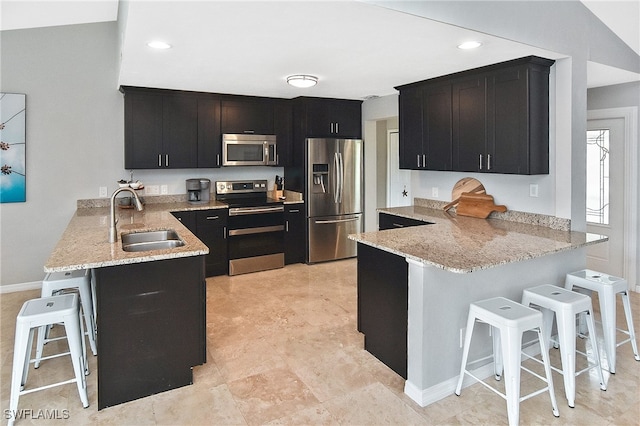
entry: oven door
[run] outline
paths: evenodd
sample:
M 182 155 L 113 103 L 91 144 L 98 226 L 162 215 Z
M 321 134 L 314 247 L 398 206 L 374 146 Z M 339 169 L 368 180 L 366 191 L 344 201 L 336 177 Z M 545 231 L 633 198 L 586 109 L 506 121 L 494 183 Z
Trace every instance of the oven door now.
M 263 207 L 245 207 L 233 208 L 229 209 L 228 230 L 229 275 L 234 275 L 284 267 L 284 205 Z

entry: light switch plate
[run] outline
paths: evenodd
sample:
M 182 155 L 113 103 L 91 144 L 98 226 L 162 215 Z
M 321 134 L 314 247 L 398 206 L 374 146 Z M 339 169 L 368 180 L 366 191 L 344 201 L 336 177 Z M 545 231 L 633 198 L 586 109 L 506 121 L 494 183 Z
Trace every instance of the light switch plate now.
M 439 188 L 437 187 L 432 187 L 432 197 L 433 197 L 437 198 L 439 193 Z
M 538 197 L 538 185 L 536 184 L 530 184 L 530 192 L 529 196 L 532 197 Z
M 161 185 L 160 188 L 160 194 L 163 195 L 167 195 L 168 193 L 168 185 Z
M 145 194 L 148 195 L 159 195 L 159 186 L 157 185 L 147 185 L 145 189 Z
M 99 189 L 99 196 L 100 198 L 104 198 L 108 197 L 108 191 L 106 186 L 100 186 Z

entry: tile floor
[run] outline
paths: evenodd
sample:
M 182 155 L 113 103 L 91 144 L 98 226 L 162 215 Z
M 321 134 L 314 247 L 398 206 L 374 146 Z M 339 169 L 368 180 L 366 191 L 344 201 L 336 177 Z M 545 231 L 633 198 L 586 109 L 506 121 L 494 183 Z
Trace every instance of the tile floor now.
M 386 424 L 507 424 L 506 406 L 503 400 L 479 384 L 464 389 L 460 398 L 453 395 L 422 409 L 403 393 L 403 380 L 363 349 L 363 337 L 356 330 L 356 263 L 354 259 L 311 266 L 294 264 L 283 269 L 233 277 L 215 277 L 207 280 L 207 315 L 208 363 L 194 368 L 194 385 L 97 411 L 97 391 L 96 358 L 90 355 L 91 374 L 88 378 L 90 408 L 82 409 L 74 383 L 22 396 L 18 408 L 32 410 L 31 418 L 19 420 L 16 424 L 168 425 L 189 424 L 227 425 L 282 424 L 301 425 L 332 424 L 359 425 Z M 577 378 L 578 393 L 574 410 L 567 406 L 560 374 L 553 373 L 561 418 L 553 418 L 548 396 L 539 395 L 521 403 L 521 424 L 640 425 L 640 362 L 635 362 L 629 344 L 619 348 L 617 374 L 604 373 L 609 389 L 601 392 L 594 374 L 583 374 Z M 4 416 L 8 406 L 15 318 L 24 300 L 39 296 L 37 290 L 0 295 L 1 320 L 0 351 L 2 358 L 0 374 L 0 401 Z M 45 361 L 39 370 L 30 372 L 28 387 L 72 375 L 68 357 Z M 632 293 L 636 330 L 640 330 L 640 295 Z M 523 377 L 523 392 L 538 381 Z M 558 350 L 551 350 L 555 365 L 559 365 Z M 46 414 L 68 419 L 42 419 Z

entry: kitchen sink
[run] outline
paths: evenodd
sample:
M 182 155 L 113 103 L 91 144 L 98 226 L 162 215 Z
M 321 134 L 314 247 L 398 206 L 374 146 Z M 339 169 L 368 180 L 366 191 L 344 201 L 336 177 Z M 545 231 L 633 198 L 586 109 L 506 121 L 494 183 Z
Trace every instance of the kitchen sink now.
M 136 252 L 174 248 L 184 246 L 185 243 L 179 237 L 175 230 L 170 229 L 168 230 L 150 231 L 131 233 L 122 235 L 122 247 L 125 252 Z

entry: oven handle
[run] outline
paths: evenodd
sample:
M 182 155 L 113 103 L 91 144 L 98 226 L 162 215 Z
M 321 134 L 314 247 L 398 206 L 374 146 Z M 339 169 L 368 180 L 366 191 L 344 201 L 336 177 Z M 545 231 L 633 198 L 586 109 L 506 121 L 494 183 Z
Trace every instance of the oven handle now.
M 274 207 L 243 207 L 233 208 L 229 209 L 229 215 L 234 216 L 254 214 L 262 214 L 278 212 L 284 212 L 284 206 L 276 206 Z
M 231 236 L 247 235 L 265 233 L 281 231 L 284 231 L 285 228 L 284 225 L 274 225 L 276 226 L 271 226 L 250 228 L 246 228 L 233 230 L 229 230 L 228 235 Z
M 340 219 L 336 220 L 317 220 L 313 223 L 320 224 L 329 224 L 340 223 L 356 221 L 360 219 L 361 218 L 355 217 L 357 218 Z

